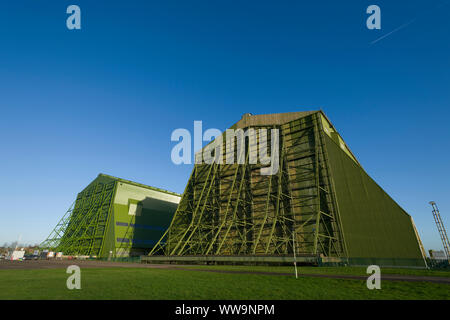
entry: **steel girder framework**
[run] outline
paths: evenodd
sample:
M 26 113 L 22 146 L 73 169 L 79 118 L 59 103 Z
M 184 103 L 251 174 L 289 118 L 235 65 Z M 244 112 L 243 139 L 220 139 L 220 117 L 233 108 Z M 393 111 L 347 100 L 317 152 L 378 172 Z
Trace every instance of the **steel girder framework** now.
M 41 248 L 46 248 L 50 249 L 57 248 L 61 242 L 62 237 L 63 237 L 69 223 L 70 219 L 72 215 L 73 209 L 75 202 L 74 202 L 67 211 L 55 227 L 47 238 L 47 239 L 43 241 L 40 245 Z
M 70 208 L 54 229 L 48 238 L 40 244 L 40 248 L 63 252 L 65 255 L 86 255 L 97 256 L 101 253 L 103 246 L 109 219 L 111 215 L 112 202 L 116 187 L 116 181 L 106 183 L 99 182 L 91 185 L 78 195 L 74 205 Z
M 187 185 L 177 210 L 169 228 L 149 255 L 162 254 L 173 256 L 194 255 L 292 255 L 294 246 L 297 255 L 308 255 L 345 258 L 347 255 L 331 176 L 329 171 L 327 151 L 324 142 L 322 122 L 319 113 L 314 114 L 275 126 L 252 126 L 258 133 L 258 129 L 278 129 L 280 133 L 279 142 L 280 160 L 278 174 L 265 176 L 260 174 L 261 164 L 254 164 L 249 162 L 250 142 L 246 140 L 246 145 L 243 164 L 196 164 Z M 230 152 L 223 141 L 222 150 Z M 270 151 L 271 144 L 269 139 L 268 146 Z M 257 142 L 261 138 L 257 135 Z
M 444 226 L 439 210 L 436 203 L 433 201 L 429 202 L 432 207 L 432 211 L 435 222 L 442 242 L 443 244 L 444 251 L 448 261 L 450 262 L 450 251 L 449 246 L 450 248 L 450 243 L 448 239 L 447 233 Z

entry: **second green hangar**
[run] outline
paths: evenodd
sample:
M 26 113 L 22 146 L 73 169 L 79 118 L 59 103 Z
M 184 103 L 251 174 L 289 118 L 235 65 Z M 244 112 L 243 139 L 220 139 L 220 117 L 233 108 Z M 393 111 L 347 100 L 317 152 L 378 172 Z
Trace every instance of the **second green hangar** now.
M 260 129 L 278 129 L 279 135 L 276 146 L 279 157 L 278 171 L 274 174 L 262 176 L 261 171 L 266 165 L 250 161 L 249 147 L 240 162 L 232 164 L 224 163 L 196 164 L 181 199 L 177 194 L 115 178 L 105 179 L 105 186 L 110 183 L 111 195 L 103 209 L 101 205 L 94 210 L 89 206 L 96 206 L 93 200 L 84 204 L 83 211 L 69 213 L 56 229 L 60 235 L 50 236 L 42 246 L 61 251 L 66 255 L 124 256 L 136 254 L 145 254 L 144 260 L 157 261 L 237 262 L 289 263 L 293 261 L 294 251 L 298 262 L 361 265 L 375 264 L 389 266 L 425 267 L 425 253 L 412 218 L 367 174 L 322 110 L 261 115 L 246 114 L 230 128 L 246 130 L 255 129 L 257 142 L 262 140 Z M 120 183 L 134 185 L 133 192 L 120 190 Z M 227 153 L 226 139 L 221 139 L 219 147 Z M 273 151 L 274 140 L 268 139 L 268 149 Z M 79 196 L 74 206 L 79 208 L 83 197 Z

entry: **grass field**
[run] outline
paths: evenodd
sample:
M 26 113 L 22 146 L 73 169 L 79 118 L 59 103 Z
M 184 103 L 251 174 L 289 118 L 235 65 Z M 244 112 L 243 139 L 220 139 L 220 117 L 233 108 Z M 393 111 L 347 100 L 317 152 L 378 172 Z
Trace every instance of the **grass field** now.
M 246 271 L 265 272 L 288 273 L 294 274 L 294 266 L 262 266 L 228 265 L 190 265 L 182 267 L 184 268 L 218 270 L 233 270 Z M 323 274 L 346 275 L 369 276 L 366 272 L 367 268 L 365 267 L 324 267 L 302 266 L 298 266 L 298 273 L 311 274 Z M 450 270 L 436 270 L 416 269 L 394 268 L 390 268 L 382 267 L 381 270 L 382 274 L 401 275 L 423 276 L 444 277 L 450 277 Z
M 67 290 L 66 281 L 69 275 L 63 269 L 0 270 L 0 299 L 154 299 L 450 299 L 450 286 L 446 284 L 439 284 L 422 282 L 382 281 L 380 290 L 368 290 L 365 281 L 359 280 L 349 280 L 302 277 L 297 280 L 293 277 L 255 274 L 233 274 L 179 270 L 139 268 L 119 268 L 100 268 L 82 269 L 81 280 L 81 290 Z M 332 272 L 324 268 L 311 268 L 323 272 Z M 248 268 L 229 266 L 225 268 Z M 335 274 L 336 268 L 332 268 Z

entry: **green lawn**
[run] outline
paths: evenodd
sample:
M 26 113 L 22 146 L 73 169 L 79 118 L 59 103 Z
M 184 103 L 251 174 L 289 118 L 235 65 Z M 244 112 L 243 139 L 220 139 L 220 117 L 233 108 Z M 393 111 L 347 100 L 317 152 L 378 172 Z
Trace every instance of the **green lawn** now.
M 381 281 L 382 290 L 368 290 L 365 281 L 316 278 L 297 278 L 286 276 L 254 275 L 242 274 L 227 274 L 193 271 L 158 269 L 132 268 L 121 268 L 89 269 L 82 269 L 81 284 L 82 290 L 67 290 L 66 285 L 66 280 L 69 275 L 65 273 L 65 269 L 19 270 L 0 270 L 0 299 L 160 299 L 450 299 L 450 285 L 418 282 Z
M 248 271 L 265 272 L 288 273 L 294 274 L 294 266 L 263 266 L 221 265 L 189 265 L 182 268 L 204 269 L 221 270 L 231 270 Z M 321 267 L 299 266 L 298 269 L 299 274 L 303 273 L 306 274 L 321 274 L 344 275 L 350 275 L 369 276 L 366 272 L 367 268 L 363 267 Z M 381 274 L 404 275 L 423 276 L 446 277 L 450 278 L 450 270 L 435 270 L 417 269 L 395 268 L 389 268 L 381 267 Z

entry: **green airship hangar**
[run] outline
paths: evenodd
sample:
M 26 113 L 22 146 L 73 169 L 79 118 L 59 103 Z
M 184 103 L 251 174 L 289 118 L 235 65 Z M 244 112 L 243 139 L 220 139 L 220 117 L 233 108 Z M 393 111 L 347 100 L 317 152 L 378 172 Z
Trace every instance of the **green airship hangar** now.
M 44 249 L 60 252 L 65 256 L 85 256 L 106 259 L 140 256 L 142 262 L 209 263 L 239 263 L 290 264 L 294 261 L 316 265 L 369 265 L 413 267 L 426 267 L 426 254 L 412 218 L 368 175 L 323 111 L 308 111 L 260 115 L 245 114 L 231 129 L 278 129 L 280 134 L 279 145 L 280 165 L 275 175 L 260 175 L 260 169 L 265 165 L 250 163 L 248 155 L 242 164 L 195 164 L 183 195 L 111 176 L 101 174 L 78 194 L 73 204 L 40 247 Z M 224 139 L 222 149 L 227 153 Z

